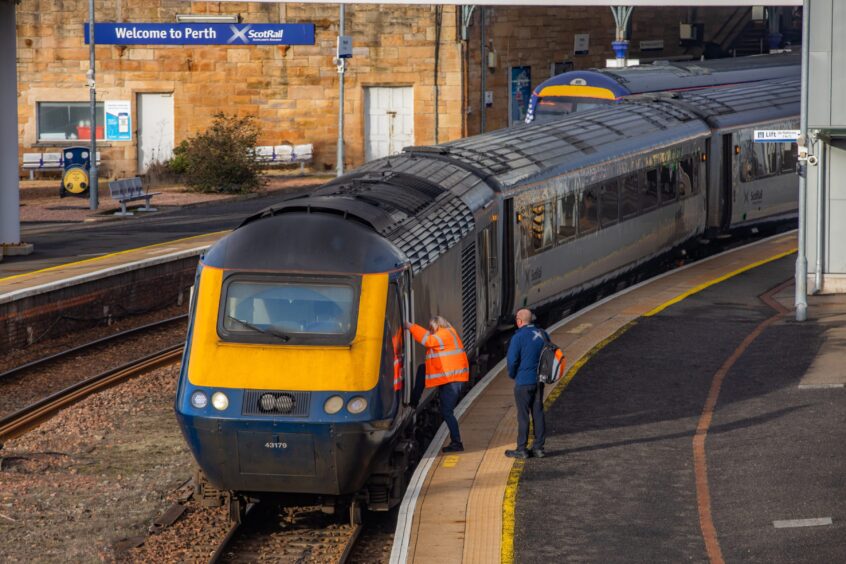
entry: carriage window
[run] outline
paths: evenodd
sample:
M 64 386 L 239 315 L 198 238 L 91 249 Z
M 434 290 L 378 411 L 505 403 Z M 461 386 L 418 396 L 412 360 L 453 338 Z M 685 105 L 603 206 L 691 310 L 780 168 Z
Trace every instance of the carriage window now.
M 580 236 L 592 232 L 596 230 L 598 226 L 598 203 L 597 199 L 596 188 L 592 187 L 583 191 L 580 195 L 579 208 L 579 227 L 578 231 Z
M 678 185 L 679 198 L 683 198 L 693 193 L 693 185 L 696 175 L 694 161 L 694 157 L 689 156 L 682 159 L 680 162 Z
M 354 334 L 356 292 L 351 285 L 310 282 L 297 282 L 234 280 L 226 285 L 220 324 L 221 334 L 226 337 L 244 338 L 272 342 L 302 341 L 297 337 L 320 335 L 340 338 Z
M 794 143 L 783 143 L 781 149 L 781 162 L 780 171 L 783 173 L 790 173 L 795 172 L 798 159 L 798 145 Z
M 550 202 L 529 205 L 521 215 L 521 222 L 523 226 L 524 240 L 527 256 L 533 256 L 551 247 L 554 242 L 554 236 L 553 223 L 554 217 L 553 204 Z
M 677 174 L 676 170 L 678 165 L 675 163 L 668 163 L 660 166 L 660 185 L 661 203 L 663 204 L 675 201 L 677 193 Z
M 632 173 L 622 178 L 621 183 L 621 213 L 623 218 L 628 218 L 638 213 L 639 209 L 639 195 L 638 191 L 639 187 L 639 177 L 638 173 Z
M 569 240 L 575 237 L 576 233 L 576 198 L 575 194 L 568 194 L 557 200 L 558 207 L 557 214 L 557 226 L 558 242 L 561 243 Z
M 779 170 L 777 153 L 781 150 L 773 143 L 753 143 L 751 130 L 747 130 L 736 133 L 736 142 L 740 149 L 739 161 L 740 165 L 740 182 L 748 182 L 778 174 Z
M 646 181 L 642 186 L 641 199 L 643 211 L 647 211 L 657 206 L 658 198 L 658 171 L 655 169 L 651 169 L 646 172 Z
M 618 181 L 615 179 L 602 184 L 600 193 L 601 199 L 600 207 L 601 217 L 601 222 L 603 226 L 614 224 L 619 220 L 619 190 Z

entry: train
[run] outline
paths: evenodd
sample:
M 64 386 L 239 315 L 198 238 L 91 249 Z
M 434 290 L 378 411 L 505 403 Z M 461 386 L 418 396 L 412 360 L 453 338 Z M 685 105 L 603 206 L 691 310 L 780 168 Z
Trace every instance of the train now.
M 797 129 L 799 117 L 800 82 L 785 80 L 734 87 L 633 97 L 618 104 L 567 116 L 551 123 L 505 129 L 438 145 L 410 147 L 396 155 L 373 161 L 304 195 L 288 198 L 247 218 L 200 257 L 191 301 L 188 332 L 175 400 L 177 421 L 198 465 L 199 497 L 227 504 L 236 521 L 251 500 L 270 500 L 285 505 L 314 505 L 360 518 L 361 509 L 387 510 L 398 504 L 427 434 L 438 421 L 432 419 L 436 393 L 412 406 L 412 378 L 425 353 L 403 330 L 403 321 L 423 321 L 438 313 L 451 321 L 461 335 L 476 380 L 491 361 L 491 351 L 522 306 L 549 313 L 577 297 L 614 284 L 644 265 L 709 238 L 797 217 L 796 144 L 755 144 L 756 129 Z
M 551 121 L 567 114 L 615 103 L 628 96 L 647 93 L 708 88 L 780 79 L 800 79 L 801 59 L 798 53 L 782 53 L 732 58 L 679 62 L 657 61 L 650 65 L 640 65 L 618 69 L 612 68 L 563 72 L 537 85 L 530 98 L 524 123 Z

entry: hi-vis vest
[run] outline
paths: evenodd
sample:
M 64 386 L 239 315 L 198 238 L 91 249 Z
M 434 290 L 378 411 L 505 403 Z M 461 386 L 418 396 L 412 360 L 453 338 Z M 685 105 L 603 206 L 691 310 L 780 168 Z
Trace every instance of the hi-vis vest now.
M 426 348 L 425 367 L 426 371 L 425 382 L 425 387 L 429 388 L 439 386 L 453 382 L 465 382 L 469 380 L 469 363 L 461 341 L 454 329 L 441 328 L 436 333 L 431 333 L 419 325 L 411 325 L 410 331 L 415 340 Z
M 392 335 L 393 363 L 393 389 L 396 391 L 402 390 L 402 379 L 403 375 L 402 371 L 403 367 L 402 356 L 402 347 L 403 343 L 402 326 Z

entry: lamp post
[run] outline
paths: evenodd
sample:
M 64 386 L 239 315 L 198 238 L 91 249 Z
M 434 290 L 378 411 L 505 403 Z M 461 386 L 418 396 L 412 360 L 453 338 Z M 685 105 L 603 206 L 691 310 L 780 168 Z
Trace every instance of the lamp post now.
M 98 209 L 98 175 L 96 153 L 97 155 L 96 142 L 96 96 L 95 73 L 95 33 L 94 0 L 89 0 L 89 58 L 90 67 L 87 74 L 87 78 L 90 94 L 90 166 L 89 189 L 89 206 L 92 211 Z

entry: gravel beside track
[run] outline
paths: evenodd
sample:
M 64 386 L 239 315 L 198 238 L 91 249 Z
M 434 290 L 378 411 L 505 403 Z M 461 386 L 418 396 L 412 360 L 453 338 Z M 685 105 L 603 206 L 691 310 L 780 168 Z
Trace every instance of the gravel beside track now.
M 40 399 L 100 373 L 183 341 L 186 333 L 186 321 L 178 321 L 122 339 L 115 343 L 105 343 L 71 355 L 70 357 L 48 362 L 45 366 L 34 367 L 12 377 L 0 380 L 0 417 L 6 416 Z M 90 340 L 94 338 L 87 333 L 85 339 Z
M 4 562 L 111 561 L 117 557 L 112 544 L 127 537 L 143 536 L 154 519 L 180 497 L 193 470 L 193 460 L 177 427 L 172 408 L 178 369 L 174 366 L 161 369 L 90 397 L 62 412 L 30 433 L 5 443 L 0 451 L 0 553 Z

